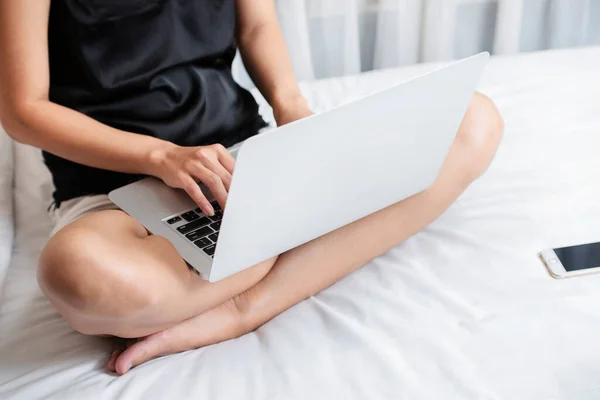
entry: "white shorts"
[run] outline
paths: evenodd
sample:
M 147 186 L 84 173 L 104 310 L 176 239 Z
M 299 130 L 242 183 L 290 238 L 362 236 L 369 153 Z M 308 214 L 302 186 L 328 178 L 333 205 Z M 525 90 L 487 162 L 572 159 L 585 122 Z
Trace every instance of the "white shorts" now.
M 118 210 L 119 208 L 109 200 L 108 196 L 104 194 L 92 195 L 79 197 L 61 202 L 61 204 L 59 208 L 51 207 L 49 212 L 54 224 L 54 227 L 51 232 L 51 236 L 52 236 L 67 225 L 82 217 L 97 211 L 110 210 Z
M 59 208 L 52 206 L 49 212 L 54 223 L 54 227 L 51 232 L 50 237 L 51 237 L 63 228 L 80 218 L 98 211 L 113 210 L 120 210 L 119 207 L 109 200 L 108 196 L 104 194 L 92 195 L 78 197 L 62 202 Z M 190 270 L 199 275 L 201 274 L 184 260 Z

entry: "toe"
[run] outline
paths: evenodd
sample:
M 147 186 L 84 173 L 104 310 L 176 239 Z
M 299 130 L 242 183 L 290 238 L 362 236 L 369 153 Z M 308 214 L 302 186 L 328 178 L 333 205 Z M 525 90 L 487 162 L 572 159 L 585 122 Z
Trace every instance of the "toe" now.
M 118 357 L 122 351 L 123 350 L 118 349 L 116 350 L 114 350 L 111 354 L 111 356 L 107 364 L 107 368 L 109 372 L 115 372 L 115 364 Z
M 167 353 L 163 342 L 160 338 L 160 333 L 145 338 L 132 345 L 123 351 L 117 358 L 115 364 L 115 371 L 120 375 L 124 374 L 134 367 L 148 361 Z

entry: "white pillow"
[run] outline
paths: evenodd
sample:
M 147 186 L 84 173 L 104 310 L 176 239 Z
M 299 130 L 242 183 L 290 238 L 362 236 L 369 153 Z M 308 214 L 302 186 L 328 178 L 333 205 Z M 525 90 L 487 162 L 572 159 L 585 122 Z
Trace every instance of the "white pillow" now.
M 13 201 L 13 179 L 14 175 L 13 154 L 13 142 L 0 125 L 0 291 L 1 293 L 11 257 L 14 234 Z

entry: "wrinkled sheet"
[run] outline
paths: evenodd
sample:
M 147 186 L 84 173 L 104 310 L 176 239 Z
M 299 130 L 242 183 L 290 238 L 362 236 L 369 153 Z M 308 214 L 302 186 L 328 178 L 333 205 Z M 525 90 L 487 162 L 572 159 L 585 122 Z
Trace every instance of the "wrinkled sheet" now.
M 228 342 L 154 360 L 119 378 L 103 370 L 111 346 L 107 339 L 87 337 L 73 332 L 42 296 L 35 280 L 36 261 L 51 226 L 46 215 L 51 185 L 38 151 L 15 144 L 14 243 L 10 264 L 2 287 L 0 309 L 0 399 L 84 398 L 127 399 L 505 399 L 600 399 L 600 275 L 564 280 L 551 279 L 537 255 L 543 248 L 600 240 L 600 160 L 600 47 L 492 58 L 479 87 L 496 102 L 506 121 L 505 137 L 496 158 L 486 175 L 472 185 L 444 215 L 429 227 L 325 291 L 288 310 L 253 333 Z M 434 65 L 423 65 L 301 85 L 315 111 L 325 110 L 432 69 Z M 3 174 L 1 217 L 9 214 Z M 2 247 L 8 231 L 2 223 Z M 261 99 L 264 115 L 271 113 Z M 8 257 L 1 251 L 0 263 Z

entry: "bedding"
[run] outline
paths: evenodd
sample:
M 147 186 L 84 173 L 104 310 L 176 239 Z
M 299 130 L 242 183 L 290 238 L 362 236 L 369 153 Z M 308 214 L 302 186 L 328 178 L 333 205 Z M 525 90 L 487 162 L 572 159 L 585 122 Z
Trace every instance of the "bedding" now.
M 10 261 L 0 294 L 0 399 L 238 399 L 547 399 L 592 400 L 600 397 L 600 275 L 564 280 L 551 279 L 537 255 L 543 248 L 600 240 L 600 195 L 598 150 L 600 146 L 600 47 L 492 58 L 478 88 L 496 102 L 506 122 L 505 136 L 496 158 L 484 176 L 473 184 L 445 214 L 421 232 L 323 292 L 290 309 L 252 333 L 227 342 L 150 361 L 120 378 L 103 370 L 111 347 L 110 340 L 83 336 L 71 330 L 43 297 L 34 278 L 37 258 L 51 228 L 46 212 L 52 187 L 38 150 L 19 144 L 14 144 L 14 187 L 8 195 L 12 173 L 7 173 L 7 137 L 1 136 L 0 268 Z M 429 64 L 301 84 L 314 110 L 322 111 L 431 70 L 438 65 Z M 272 120 L 272 113 L 258 94 L 262 113 Z
M 13 145 L 0 124 L 0 292 L 1 294 L 2 285 L 7 272 L 10 261 L 14 233 L 13 228 L 13 214 L 12 189 L 14 172 L 13 167 Z

